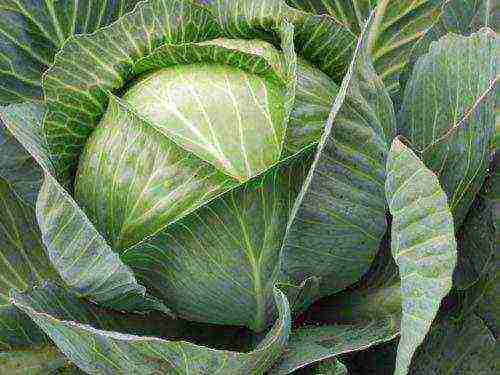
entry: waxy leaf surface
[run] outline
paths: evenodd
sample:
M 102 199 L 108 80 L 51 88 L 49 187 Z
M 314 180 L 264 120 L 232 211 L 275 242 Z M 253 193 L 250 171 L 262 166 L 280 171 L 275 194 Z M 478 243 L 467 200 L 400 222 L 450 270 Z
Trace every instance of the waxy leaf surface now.
M 437 176 L 425 166 L 412 150 L 397 137 L 393 142 L 387 163 L 386 197 L 393 220 L 392 224 L 391 243 L 392 254 L 398 266 L 401 281 L 402 307 L 401 337 L 398 348 L 397 363 L 395 374 L 406 374 L 413 355 L 427 333 L 443 299 L 452 287 L 452 276 L 456 263 L 457 256 L 453 220 L 446 195 L 439 183 Z

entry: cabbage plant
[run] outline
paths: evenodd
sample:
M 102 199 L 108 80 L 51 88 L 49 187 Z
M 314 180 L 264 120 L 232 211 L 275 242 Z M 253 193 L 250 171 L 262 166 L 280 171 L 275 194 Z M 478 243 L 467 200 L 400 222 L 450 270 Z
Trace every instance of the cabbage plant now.
M 1 374 L 64 373 L 115 374 L 192 374 L 387 373 L 403 374 L 494 373 L 495 307 L 494 205 L 495 101 L 497 38 L 491 27 L 490 1 L 371 1 L 229 0 L 66 1 L 2 0 L 0 7 L 0 271 L 0 370 Z

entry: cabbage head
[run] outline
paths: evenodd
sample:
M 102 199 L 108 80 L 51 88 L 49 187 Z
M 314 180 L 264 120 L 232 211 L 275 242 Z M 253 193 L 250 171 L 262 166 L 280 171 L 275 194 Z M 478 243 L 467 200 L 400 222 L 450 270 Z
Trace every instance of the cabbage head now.
M 461 357 L 461 371 L 492 373 L 495 325 L 488 299 L 495 295 L 493 166 L 495 129 L 496 35 L 489 27 L 489 2 L 453 1 L 383 1 L 185 0 L 108 1 L 0 0 L 0 374 L 231 374 L 348 373 L 442 374 Z

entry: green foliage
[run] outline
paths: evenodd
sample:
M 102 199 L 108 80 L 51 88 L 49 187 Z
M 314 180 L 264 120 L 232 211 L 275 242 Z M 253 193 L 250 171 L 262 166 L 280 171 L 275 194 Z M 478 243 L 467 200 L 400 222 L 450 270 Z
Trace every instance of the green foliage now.
M 495 340 L 498 335 L 496 228 L 498 188 L 494 157 L 497 134 L 497 36 L 493 30 L 494 2 L 475 0 L 378 1 L 360 0 L 150 0 L 136 1 L 2 0 L 0 14 L 0 374 L 358 374 L 495 374 Z

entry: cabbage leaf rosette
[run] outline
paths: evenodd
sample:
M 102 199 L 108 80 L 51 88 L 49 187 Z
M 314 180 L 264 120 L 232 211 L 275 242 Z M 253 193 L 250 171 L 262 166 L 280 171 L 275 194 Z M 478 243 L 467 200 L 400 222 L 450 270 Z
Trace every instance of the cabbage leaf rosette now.
M 413 356 L 431 328 L 441 302 L 458 279 L 462 285 L 474 285 L 487 268 L 491 255 L 485 253 L 474 272 L 456 270 L 458 224 L 467 223 L 475 208 L 491 209 L 491 205 L 474 202 L 487 177 L 494 118 L 491 85 L 494 79 L 495 37 L 485 27 L 469 36 L 446 36 L 430 46 L 417 61 L 404 93 L 399 117 L 391 97 L 398 89 L 395 77 L 409 59 L 407 50 L 391 49 L 388 33 L 394 6 L 383 3 L 353 24 L 300 2 L 233 0 L 67 1 L 6 0 L 0 6 L 0 254 L 0 373 L 177 374 L 287 374 L 325 360 L 318 369 L 334 367 L 344 373 L 351 367 L 336 357 L 400 337 L 395 373 L 408 374 Z M 462 79 L 475 82 L 462 97 L 452 97 L 452 90 L 428 87 L 438 75 L 454 83 L 458 66 L 445 64 L 450 59 L 460 59 L 471 66 Z M 409 48 L 436 19 L 442 7 L 429 1 L 416 20 L 403 44 Z M 455 167 L 465 146 L 468 161 L 454 173 L 443 155 L 447 152 Z M 433 95 L 433 102 L 452 107 L 454 114 L 436 105 L 429 110 L 423 97 Z M 436 118 L 430 131 L 425 116 Z M 394 55 L 402 56 L 403 65 L 396 65 Z M 392 58 L 380 57 L 386 47 Z M 454 121 L 463 117 L 468 127 Z

